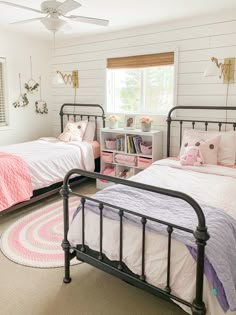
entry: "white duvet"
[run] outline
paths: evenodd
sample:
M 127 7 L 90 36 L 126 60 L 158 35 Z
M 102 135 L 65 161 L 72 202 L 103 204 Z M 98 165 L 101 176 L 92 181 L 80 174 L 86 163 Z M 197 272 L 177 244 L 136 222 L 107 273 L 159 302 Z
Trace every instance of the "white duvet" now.
M 236 219 L 236 169 L 232 169 L 220 166 L 206 165 L 202 167 L 184 167 L 180 166 L 179 161 L 165 160 L 156 162 L 150 167 L 132 178 L 132 180 L 155 186 L 176 190 L 189 194 L 197 201 L 204 203 L 223 209 L 230 215 Z M 173 240 L 172 244 L 171 265 L 171 287 L 174 294 L 182 298 L 191 302 L 195 296 L 195 286 L 196 264 L 185 245 L 177 241 Z M 164 288 L 166 284 L 167 252 L 167 238 L 151 231 L 147 231 L 146 242 L 146 281 L 154 285 Z M 124 246 L 123 259 L 127 266 L 135 273 L 141 274 L 141 237 L 140 228 L 133 223 L 124 222 Z M 104 217 L 103 240 L 103 252 L 112 260 L 119 260 L 119 222 Z M 95 250 L 99 250 L 99 216 L 93 212 L 86 211 L 85 220 L 86 232 L 86 244 Z M 212 287 L 204 276 L 204 299 L 207 309 L 207 315 L 221 315 L 225 314 L 219 304 L 216 297 L 212 294 Z M 71 225 L 69 232 L 69 239 L 72 245 L 81 244 L 81 212 L 75 218 Z M 180 304 L 181 307 L 191 314 L 190 309 Z M 228 311 L 227 314 L 236 315 L 236 312 L 232 312 Z
M 89 171 L 94 171 L 94 159 L 92 146 L 88 143 L 75 141 L 68 143 L 66 143 L 59 141 L 55 138 L 44 138 L 34 141 L 10 145 L 1 147 L 0 151 L 3 152 L 16 155 L 24 159 L 29 169 L 32 182 L 33 191 L 53 184 L 59 182 L 63 181 L 64 177 L 68 171 L 74 168 L 83 169 Z

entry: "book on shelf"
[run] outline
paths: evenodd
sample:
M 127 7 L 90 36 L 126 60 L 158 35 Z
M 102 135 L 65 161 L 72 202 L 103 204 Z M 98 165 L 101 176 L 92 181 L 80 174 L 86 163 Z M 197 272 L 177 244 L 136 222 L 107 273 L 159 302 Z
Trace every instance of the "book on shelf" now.
M 124 151 L 124 142 L 125 140 L 124 135 L 117 135 L 116 138 L 116 150 L 119 151 Z
M 142 141 L 142 137 L 138 135 L 127 135 L 127 153 L 136 154 L 134 153 L 140 154 L 141 152 L 140 148 L 140 144 Z
M 136 153 L 136 152 L 133 139 L 134 139 L 134 136 L 132 136 L 130 137 L 131 147 L 131 153 Z
M 130 153 L 131 153 L 131 147 L 130 140 L 130 136 L 127 135 L 127 152 Z

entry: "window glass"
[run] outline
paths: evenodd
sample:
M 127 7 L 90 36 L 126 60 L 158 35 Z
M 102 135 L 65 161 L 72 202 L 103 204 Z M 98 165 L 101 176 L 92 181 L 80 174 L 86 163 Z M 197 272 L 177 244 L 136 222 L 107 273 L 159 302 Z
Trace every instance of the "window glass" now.
M 166 114 L 173 105 L 174 97 L 174 65 L 167 65 L 165 66 L 161 66 L 130 69 L 107 69 L 107 108 L 108 112 L 127 113 L 131 112 L 134 113 Z

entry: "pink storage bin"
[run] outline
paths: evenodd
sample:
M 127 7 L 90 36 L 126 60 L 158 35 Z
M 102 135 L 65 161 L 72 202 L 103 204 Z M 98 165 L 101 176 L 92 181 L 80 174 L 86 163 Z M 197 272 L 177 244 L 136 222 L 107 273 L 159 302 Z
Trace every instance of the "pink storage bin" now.
M 132 156 L 123 154 L 116 154 L 115 157 L 115 162 L 121 164 L 129 166 L 136 166 L 137 164 L 137 158 L 136 156 Z
M 107 149 L 114 150 L 116 149 L 116 139 L 111 139 L 113 138 L 109 139 L 106 139 L 105 142 L 105 146 Z
M 152 164 L 152 159 L 142 157 L 138 157 L 138 167 L 144 169 L 148 167 Z
M 113 161 L 113 153 L 109 152 L 102 151 L 104 152 L 101 153 L 101 157 L 104 162 L 108 163 L 112 163 Z
M 110 165 L 106 165 L 104 169 L 102 170 L 101 174 L 107 175 L 110 176 L 116 176 L 116 170 L 114 166 Z M 98 179 L 102 182 L 107 182 L 106 180 L 100 179 Z
M 140 143 L 141 154 L 142 153 L 146 155 L 152 155 L 152 143 L 150 142 L 144 142 Z

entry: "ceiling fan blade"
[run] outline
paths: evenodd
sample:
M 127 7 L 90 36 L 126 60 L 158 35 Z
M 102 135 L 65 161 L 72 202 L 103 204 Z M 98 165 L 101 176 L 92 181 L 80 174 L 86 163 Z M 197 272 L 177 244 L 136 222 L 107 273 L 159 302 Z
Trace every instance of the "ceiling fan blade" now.
M 72 16 L 68 16 L 66 17 L 74 21 L 78 22 L 82 22 L 86 23 L 99 25 L 103 26 L 107 26 L 109 23 L 109 21 L 107 20 L 95 18 L 89 17 L 80 16 L 70 15 Z
M 2 4 L 15 7 L 22 9 L 28 10 L 31 11 L 42 14 L 42 13 L 44 13 L 39 10 L 32 8 L 24 6 L 9 2 L 5 1 L 0 1 L 0 4 Z
M 65 2 L 60 5 L 57 9 L 59 11 L 64 15 L 71 11 L 72 11 L 80 7 L 82 5 L 76 1 L 72 0 L 66 0 Z
M 43 18 L 35 18 L 31 19 L 23 20 L 17 22 L 9 23 L 12 25 L 17 25 L 30 23 L 35 21 L 39 21 Z

